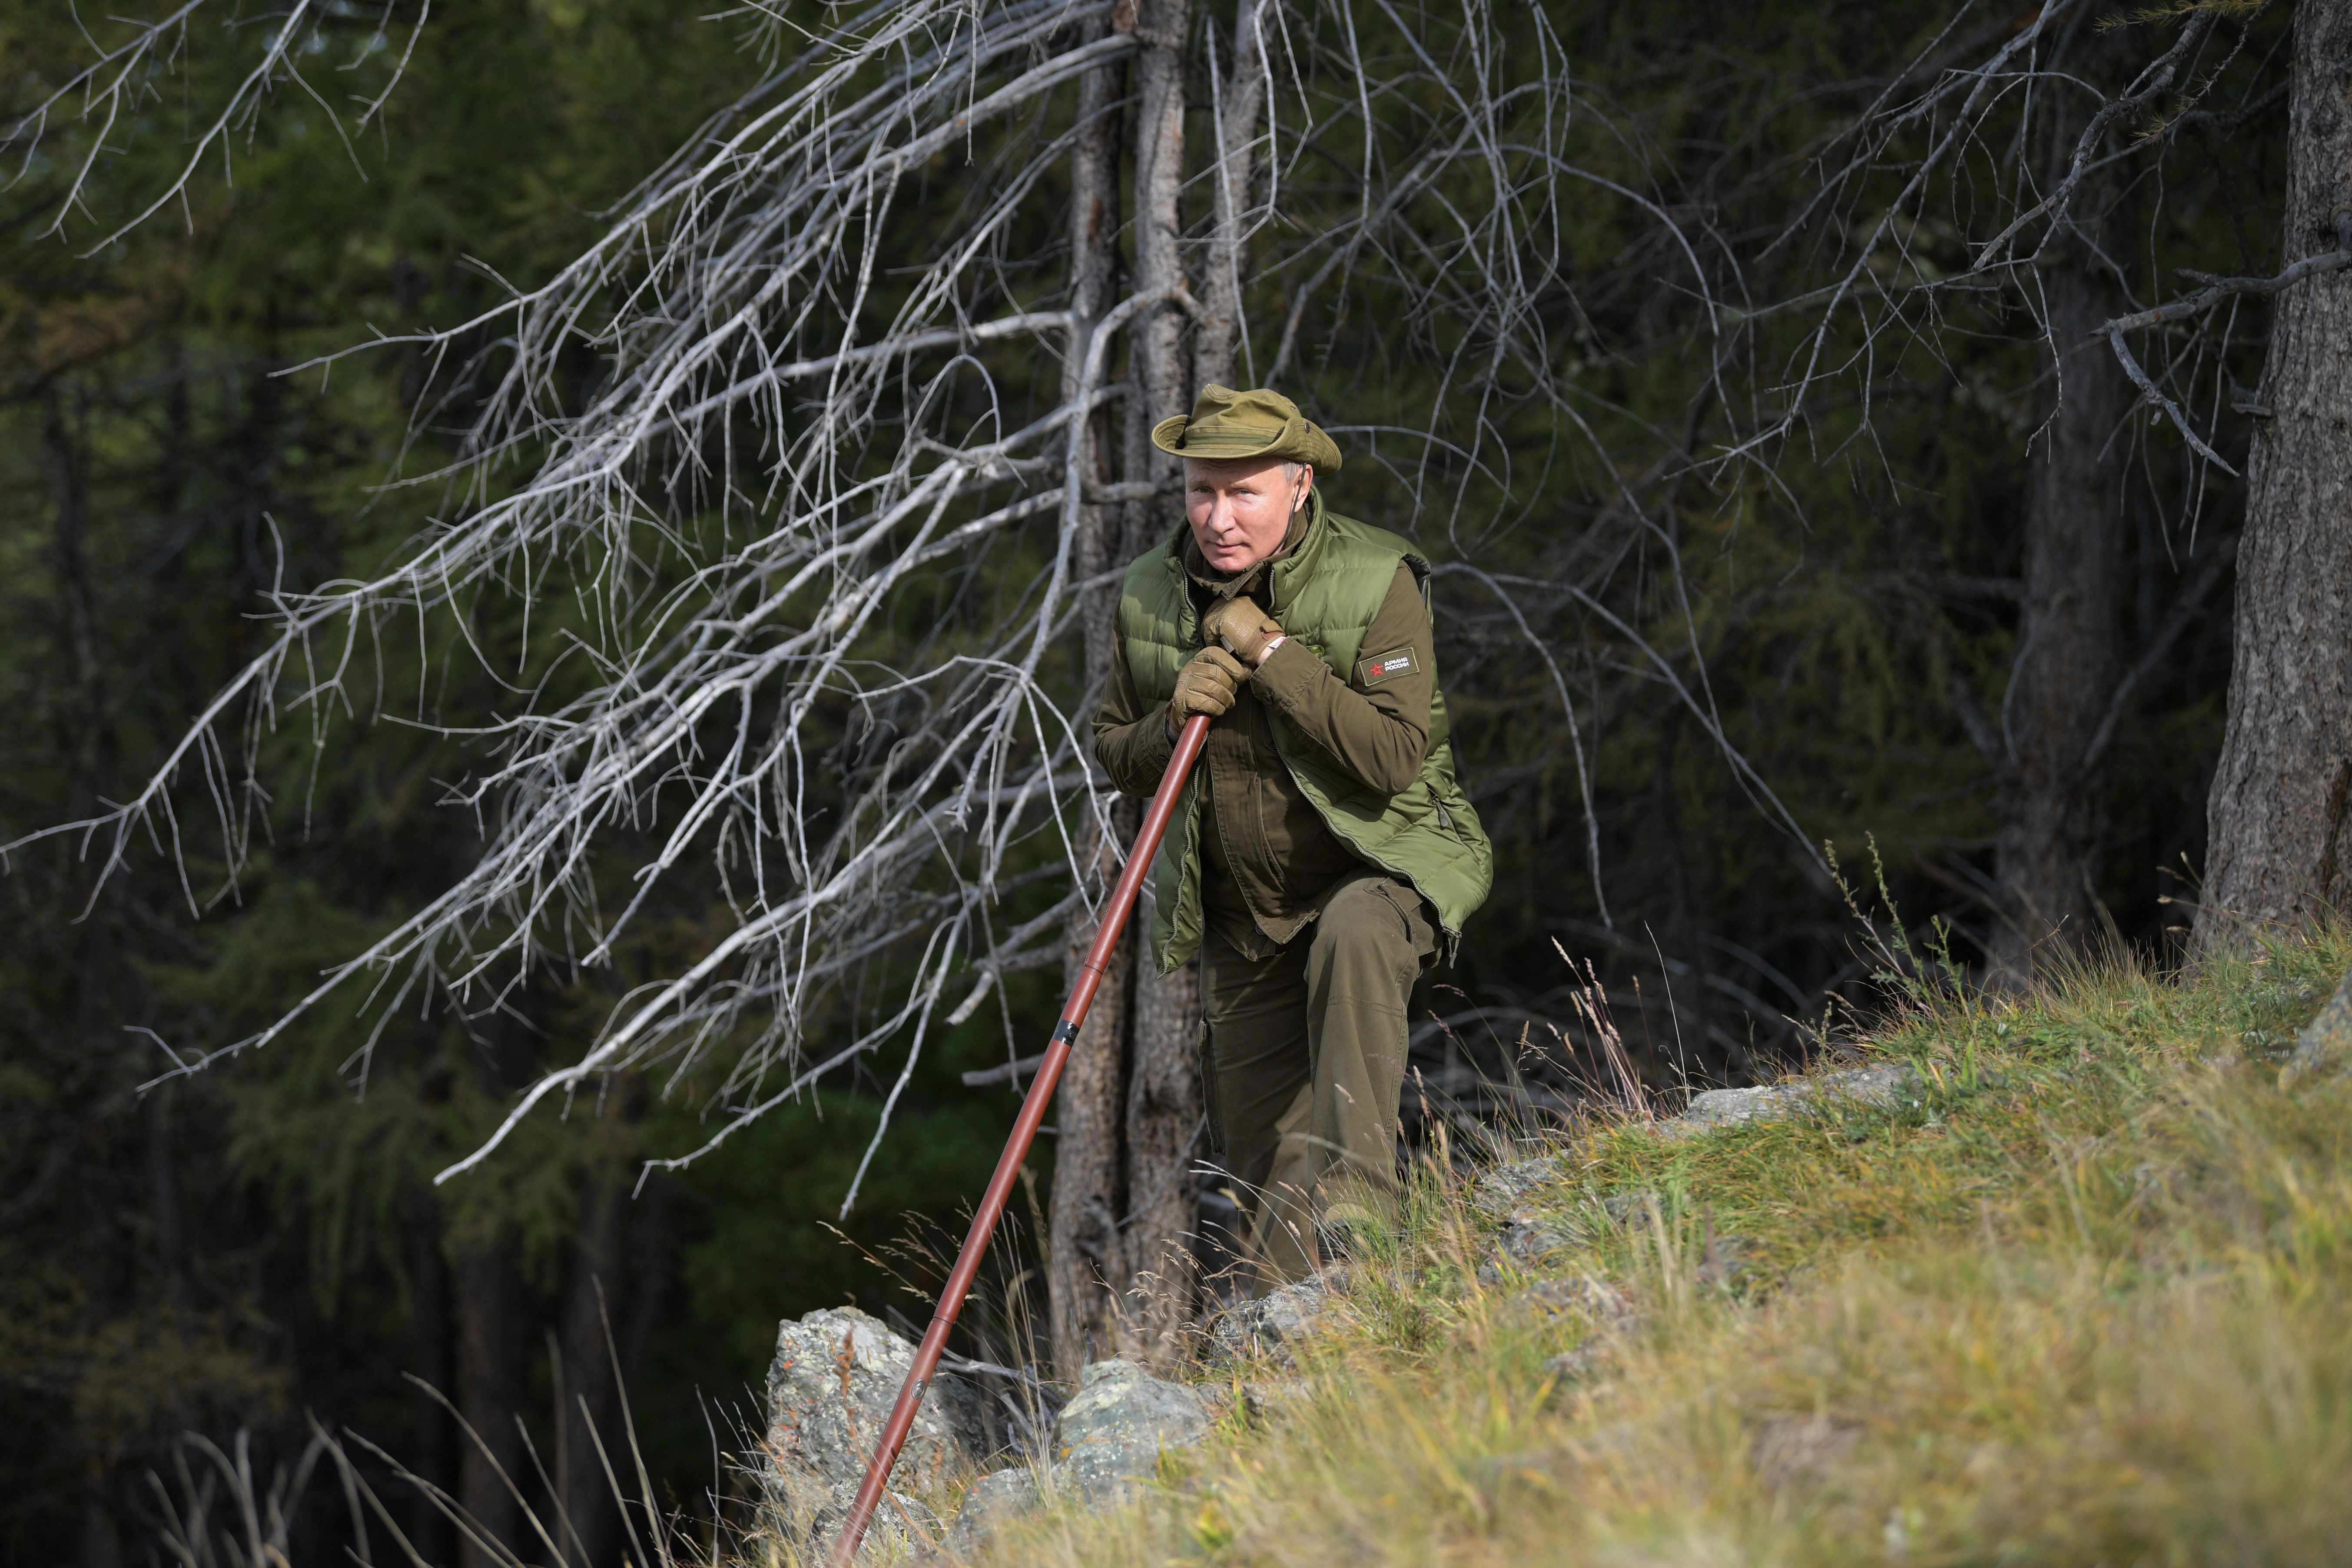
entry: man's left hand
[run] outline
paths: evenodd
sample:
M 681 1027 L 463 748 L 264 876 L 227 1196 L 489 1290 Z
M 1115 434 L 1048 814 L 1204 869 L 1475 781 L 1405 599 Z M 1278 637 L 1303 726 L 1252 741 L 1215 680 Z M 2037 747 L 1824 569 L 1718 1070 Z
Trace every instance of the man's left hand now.
M 1213 606 L 1203 614 L 1201 624 L 1203 637 L 1218 641 L 1252 668 L 1262 665 L 1273 645 L 1284 637 L 1283 628 L 1247 595 L 1239 595 Z

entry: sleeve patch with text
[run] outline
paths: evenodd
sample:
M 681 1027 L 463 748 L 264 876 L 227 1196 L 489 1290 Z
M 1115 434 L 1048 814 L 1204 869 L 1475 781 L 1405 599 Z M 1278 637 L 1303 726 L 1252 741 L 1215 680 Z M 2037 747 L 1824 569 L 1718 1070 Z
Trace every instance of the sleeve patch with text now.
M 1416 661 L 1411 647 L 1405 647 L 1360 661 L 1356 668 L 1359 685 L 1368 688 L 1397 676 L 1412 672 L 1416 668 Z

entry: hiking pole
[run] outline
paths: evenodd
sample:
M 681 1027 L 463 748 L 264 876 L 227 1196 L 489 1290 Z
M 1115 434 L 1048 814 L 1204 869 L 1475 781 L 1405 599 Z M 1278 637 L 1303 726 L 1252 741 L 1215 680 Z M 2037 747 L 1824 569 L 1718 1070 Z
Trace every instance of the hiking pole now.
M 1190 773 L 1203 745 L 1210 717 L 1200 713 L 1185 720 L 1163 778 L 1150 803 L 1126 865 L 1103 910 L 1099 925 L 1013 1129 L 877 1447 L 830 1561 L 835 1568 L 850 1568 L 976 1274 L 1077 1036 L 1096 996 Z

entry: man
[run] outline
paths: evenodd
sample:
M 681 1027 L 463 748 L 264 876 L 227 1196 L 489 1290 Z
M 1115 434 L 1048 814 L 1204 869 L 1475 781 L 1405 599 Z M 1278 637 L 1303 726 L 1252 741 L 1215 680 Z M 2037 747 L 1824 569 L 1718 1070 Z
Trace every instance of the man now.
M 1395 1153 L 1412 986 L 1491 888 L 1491 848 L 1454 775 L 1424 593 L 1430 566 L 1403 538 L 1325 510 L 1315 476 L 1340 466 L 1337 445 L 1283 395 L 1209 385 L 1192 409 L 1155 426 L 1154 445 L 1184 459 L 1188 526 L 1136 561 L 1125 577 L 1112 680 L 1094 728 L 1098 758 L 1122 792 L 1149 796 L 1163 778 L 1179 726 L 1194 713 L 1213 717 L 1207 742 L 1154 866 L 1153 953 L 1162 974 L 1199 953 L 1203 1067 L 1212 1141 L 1248 1213 L 1250 1244 L 1270 1275 L 1296 1279 L 1346 1246 L 1348 1230 L 1393 1226 L 1400 1187 Z

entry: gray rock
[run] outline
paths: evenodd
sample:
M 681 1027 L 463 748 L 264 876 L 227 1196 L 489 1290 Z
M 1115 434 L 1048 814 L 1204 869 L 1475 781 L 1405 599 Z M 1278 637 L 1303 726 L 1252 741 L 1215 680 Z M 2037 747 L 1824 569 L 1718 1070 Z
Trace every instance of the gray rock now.
M 1064 1406 L 1057 1426 L 1052 1481 L 1056 1491 L 1097 1507 L 1123 1500 L 1156 1473 L 1162 1450 L 1196 1447 L 1209 1433 L 1209 1413 L 1198 1394 L 1188 1386 L 1153 1377 L 1142 1366 L 1119 1359 L 1088 1364 L 1082 1373 L 1080 1391 Z
M 1632 1300 L 1621 1289 L 1588 1275 L 1539 1280 L 1511 1298 L 1507 1305 L 1510 1310 L 1546 1318 L 1572 1315 L 1601 1327 L 1612 1328 L 1629 1321 L 1634 1315 Z
M 1504 1284 L 1515 1275 L 1540 1270 L 1559 1254 L 1583 1246 L 1592 1239 L 1591 1232 L 1595 1221 L 1587 1206 L 1581 1219 L 1578 1214 L 1541 1209 L 1528 1205 L 1500 1215 L 1494 1250 L 1481 1264 L 1475 1274 L 1479 1284 L 1490 1289 Z M 1612 1219 L 1622 1219 L 1626 1197 L 1608 1199 L 1604 1206 Z
M 1906 1064 L 1885 1064 L 1820 1073 L 1780 1084 L 1744 1089 L 1708 1090 L 1696 1096 L 1683 1116 L 1660 1126 L 1660 1135 L 1675 1139 L 1757 1121 L 1777 1120 L 1843 1103 L 1876 1107 L 1891 1105 L 1916 1082 L 1916 1072 Z
M 1543 1267 L 1554 1255 L 1589 1241 L 1588 1226 L 1568 1215 L 1544 1213 L 1528 1207 L 1505 1215 L 1496 1234 L 1496 1247 L 1476 1269 L 1477 1283 L 1491 1289 Z M 1645 1189 L 1634 1193 L 1615 1194 L 1601 1201 L 1601 1211 L 1612 1224 L 1639 1227 L 1647 1225 L 1654 1193 Z
M 1778 1086 L 1758 1086 L 1749 1088 L 1707 1090 L 1696 1095 L 1682 1116 L 1661 1125 L 1661 1136 L 1688 1136 L 1694 1132 L 1755 1121 L 1778 1119 L 1791 1114 L 1801 1102 Z
M 1515 1211 L 1524 1208 L 1536 1192 L 1562 1181 L 1564 1173 L 1557 1156 L 1546 1156 L 1501 1165 L 1484 1173 L 1471 1191 L 1470 1201 L 1474 1209 L 1490 1221 L 1503 1221 Z
M 969 1556 L 981 1551 L 1005 1524 L 1034 1510 L 1042 1502 L 1037 1475 L 1026 1466 L 1016 1466 L 983 1476 L 966 1490 L 961 1508 L 948 1531 L 946 1551 L 955 1556 Z
M 1262 1355 L 1286 1365 L 1294 1363 L 1292 1348 L 1331 1325 L 1333 1306 L 1348 1278 L 1345 1268 L 1334 1268 L 1277 1289 L 1259 1299 L 1235 1303 L 1220 1315 L 1211 1329 L 1209 1350 L 1213 1363 L 1230 1363 Z
M 1637 1329 L 1640 1320 L 1630 1297 L 1618 1287 L 1589 1276 L 1540 1280 L 1511 1300 L 1510 1308 L 1520 1312 L 1586 1323 L 1593 1332 L 1567 1351 L 1546 1359 L 1544 1372 L 1564 1384 L 1582 1381 L 1597 1376 L 1615 1360 L 1627 1338 Z
M 976 1552 L 1008 1521 L 1036 1509 L 1046 1497 L 1092 1508 L 1108 1507 L 1129 1498 L 1156 1474 L 1163 1451 L 1195 1447 L 1206 1437 L 1211 1423 L 1208 1406 L 1198 1390 L 1155 1377 L 1139 1363 L 1117 1359 L 1089 1364 L 1082 1372 L 1080 1391 L 1062 1407 L 1055 1434 L 1054 1461 L 1041 1472 L 1024 1466 L 997 1470 L 974 1481 L 947 1534 L 946 1550 L 961 1556 Z
M 1496 1245 L 1504 1256 L 1521 1265 L 1535 1265 L 1549 1256 L 1577 1245 L 1582 1238 L 1580 1229 L 1565 1216 L 1543 1212 L 1531 1207 L 1523 1207 L 1506 1215 L 1498 1229 Z
M 912 1363 L 915 1347 L 882 1322 L 853 1308 L 822 1310 L 780 1326 L 777 1352 L 768 1378 L 767 1482 L 770 1507 L 783 1515 L 789 1534 L 801 1535 L 797 1525 L 824 1512 L 839 1487 L 859 1483 Z M 992 1409 L 968 1384 L 947 1373 L 933 1378 L 895 1470 L 892 1482 L 910 1494 L 935 1495 L 952 1471 L 982 1468 L 1002 1446 Z
M 930 1551 L 940 1543 L 945 1531 L 937 1515 L 920 1500 L 893 1489 L 886 1493 L 863 1538 L 856 1559 L 862 1563 L 899 1563 L 913 1554 Z M 809 1563 L 828 1562 L 858 1490 L 858 1479 L 834 1484 L 810 1514 L 803 1536 Z
M 1661 1208 L 1659 1195 L 1654 1189 L 1643 1188 L 1633 1192 L 1613 1194 L 1603 1200 L 1602 1207 L 1609 1219 L 1614 1224 L 1637 1229 L 1647 1228 Z
M 2333 996 L 2298 1036 L 2295 1047 L 2279 1073 L 2280 1088 L 2290 1089 L 2301 1082 L 2324 1076 L 2331 1067 L 2338 1075 L 2352 1064 L 2352 973 L 2347 973 Z

